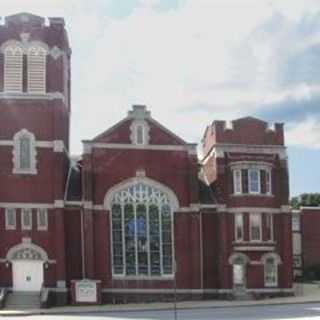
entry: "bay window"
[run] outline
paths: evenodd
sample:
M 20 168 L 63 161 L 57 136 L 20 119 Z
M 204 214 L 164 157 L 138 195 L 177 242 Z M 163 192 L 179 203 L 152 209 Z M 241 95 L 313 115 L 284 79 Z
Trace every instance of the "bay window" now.
M 232 177 L 233 181 L 232 186 L 234 195 L 249 194 L 257 195 L 258 194 L 272 195 L 272 173 L 271 169 L 266 165 L 261 165 L 257 164 L 253 165 L 246 165 L 238 164 L 232 166 L 231 169 Z

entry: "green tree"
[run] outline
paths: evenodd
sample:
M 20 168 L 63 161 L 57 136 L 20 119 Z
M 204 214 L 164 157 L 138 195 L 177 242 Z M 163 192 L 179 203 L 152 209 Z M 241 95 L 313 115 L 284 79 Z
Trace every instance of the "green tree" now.
M 291 205 L 293 209 L 299 209 L 301 205 L 302 206 L 311 206 L 313 207 L 320 206 L 320 193 L 304 193 L 297 197 L 293 197 L 290 202 L 290 206 Z

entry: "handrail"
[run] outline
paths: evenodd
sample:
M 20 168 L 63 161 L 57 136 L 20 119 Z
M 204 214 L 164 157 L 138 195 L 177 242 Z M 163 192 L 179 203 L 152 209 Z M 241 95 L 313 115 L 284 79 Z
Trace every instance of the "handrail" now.
M 5 299 L 8 292 L 8 289 L 6 288 L 1 288 L 0 291 L 0 308 L 3 308 L 4 306 Z
M 42 284 L 40 292 L 40 304 L 41 308 L 47 306 L 47 303 L 49 295 L 49 289 L 44 286 L 44 284 Z

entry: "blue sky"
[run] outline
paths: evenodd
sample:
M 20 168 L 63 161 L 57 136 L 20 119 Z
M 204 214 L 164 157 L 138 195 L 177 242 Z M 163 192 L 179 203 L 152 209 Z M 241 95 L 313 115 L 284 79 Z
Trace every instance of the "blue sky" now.
M 154 117 L 186 140 L 199 143 L 205 127 L 214 119 L 224 119 L 229 120 L 248 115 L 256 116 L 271 122 L 285 122 L 289 159 L 291 196 L 306 192 L 320 192 L 320 98 L 320 0 L 120 0 L 1 0 L 1 16 L 26 11 L 45 16 L 65 16 L 73 53 L 72 58 L 72 124 L 71 143 L 72 153 L 81 154 L 81 140 L 91 138 L 123 117 L 134 102 L 147 104 Z

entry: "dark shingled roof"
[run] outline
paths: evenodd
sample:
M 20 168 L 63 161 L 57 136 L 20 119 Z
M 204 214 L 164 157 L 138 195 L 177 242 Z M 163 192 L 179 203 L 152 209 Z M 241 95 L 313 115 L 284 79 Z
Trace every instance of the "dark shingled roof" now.
M 214 193 L 211 187 L 212 186 L 209 186 L 203 181 L 199 179 L 199 200 L 200 204 L 217 204 L 217 201 L 214 195 Z
M 68 173 L 70 174 L 67 189 L 67 195 L 66 200 L 69 201 L 81 201 L 82 195 L 81 173 L 81 170 L 79 166 L 74 166 L 70 167 L 71 172 Z

